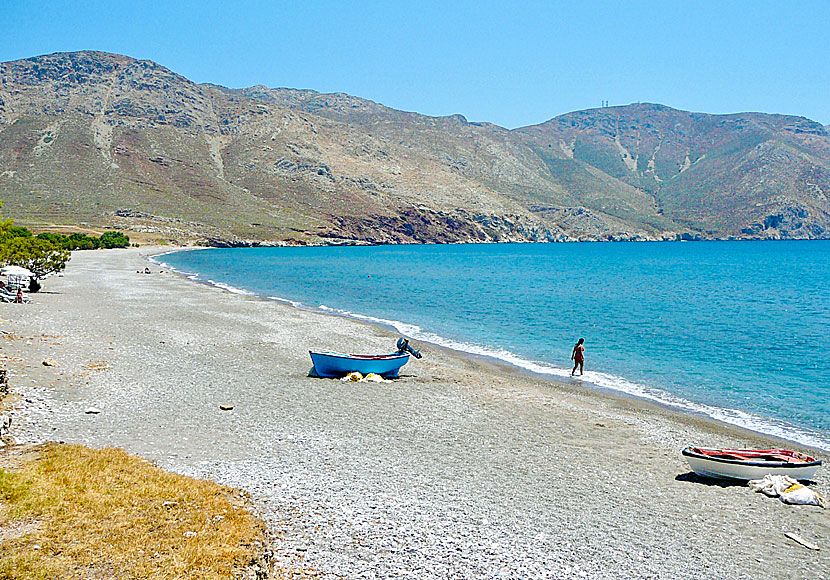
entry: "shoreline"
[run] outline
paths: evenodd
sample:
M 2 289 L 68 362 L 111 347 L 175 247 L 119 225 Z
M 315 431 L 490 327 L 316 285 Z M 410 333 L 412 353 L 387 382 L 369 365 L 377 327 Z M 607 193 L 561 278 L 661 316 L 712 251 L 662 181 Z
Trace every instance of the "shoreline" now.
M 381 348 L 397 336 L 368 323 L 301 310 L 279 302 L 235 294 L 204 284 L 183 284 L 182 274 L 135 274 L 146 262 L 148 248 L 76 253 L 62 277 L 49 279 L 30 305 L 3 305 L 3 354 L 10 371 L 10 386 L 24 399 L 15 416 L 12 435 L 124 448 L 177 473 L 209 479 L 248 491 L 282 541 L 274 550 L 278 563 L 319 569 L 322 578 L 571 577 L 797 578 L 830 576 L 828 552 L 802 549 L 782 534 L 790 530 L 822 546 L 830 535 L 830 519 L 821 508 L 787 506 L 741 486 L 725 486 L 695 479 L 679 452 L 685 444 L 722 447 L 769 443 L 774 439 L 632 399 L 531 376 L 520 368 L 431 345 L 421 361 L 411 361 L 393 383 L 371 384 L 309 378 L 307 350 L 336 343 L 345 347 Z M 826 497 L 830 485 L 825 466 L 812 486 Z M 87 415 L 90 405 L 102 411 Z
M 402 246 L 435 245 L 474 244 L 488 245 L 511 244 L 583 244 L 654 243 L 718 242 L 823 242 L 830 241 L 830 237 L 803 238 L 793 237 L 776 238 L 772 237 L 732 237 L 730 238 L 670 239 L 591 239 L 499 241 L 486 241 L 478 240 L 443 242 L 420 241 L 408 242 L 385 242 L 381 243 L 358 240 L 352 240 L 342 243 L 338 242 L 293 244 L 283 240 L 250 240 L 240 243 L 230 242 L 226 245 L 197 246 L 171 239 L 171 243 L 183 243 L 181 251 L 192 249 L 266 248 L 273 247 L 330 247 L 367 246 Z M 153 240 L 145 241 L 144 247 L 153 246 Z
M 764 418 L 741 410 L 690 401 L 666 391 L 631 381 L 623 377 L 599 371 L 589 371 L 590 375 L 613 382 L 630 385 L 629 389 L 602 384 L 599 380 L 590 378 L 559 376 L 560 372 L 567 374 L 567 369 L 525 359 L 506 350 L 503 356 L 487 347 L 480 347 L 444 338 L 414 324 L 403 321 L 387 320 L 337 309 L 314 307 L 283 297 L 265 295 L 212 280 L 199 278 L 200 273 L 185 273 L 163 262 L 159 262 L 156 258 L 181 251 L 217 249 L 203 246 L 196 246 L 148 254 L 147 259 L 158 266 L 166 268 L 186 281 L 217 288 L 233 294 L 247 296 L 261 300 L 278 302 L 310 313 L 343 318 L 376 327 L 385 332 L 396 333 L 434 348 L 442 348 L 455 355 L 499 363 L 527 374 L 536 379 L 550 382 L 556 386 L 572 385 L 577 381 L 576 388 L 587 388 L 603 396 L 613 396 L 686 415 L 697 420 L 710 420 L 716 425 L 733 427 L 745 436 L 777 441 L 781 444 L 795 446 L 813 453 L 830 453 L 830 443 L 816 438 L 821 436 L 796 425 L 789 425 L 796 433 L 783 433 L 785 421 Z M 405 327 L 417 328 L 421 336 L 413 336 Z M 737 415 L 745 415 L 743 422 L 738 418 L 728 419 Z M 739 241 L 735 240 L 702 240 L 707 241 Z

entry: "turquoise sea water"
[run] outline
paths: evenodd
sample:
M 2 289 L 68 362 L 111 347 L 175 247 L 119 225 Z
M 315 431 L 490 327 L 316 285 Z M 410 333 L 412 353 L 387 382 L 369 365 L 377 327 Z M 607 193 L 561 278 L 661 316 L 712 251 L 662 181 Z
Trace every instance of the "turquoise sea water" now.
M 571 349 L 579 336 L 586 340 L 586 384 L 622 391 L 828 450 L 830 446 L 830 241 L 781 242 L 605 243 L 216 249 L 166 254 L 158 260 L 202 281 L 271 298 L 292 301 L 296 305 L 385 322 L 418 341 L 428 341 L 479 354 L 498 357 L 528 369 L 553 376 L 569 376 Z M 318 348 L 337 349 L 323 340 Z

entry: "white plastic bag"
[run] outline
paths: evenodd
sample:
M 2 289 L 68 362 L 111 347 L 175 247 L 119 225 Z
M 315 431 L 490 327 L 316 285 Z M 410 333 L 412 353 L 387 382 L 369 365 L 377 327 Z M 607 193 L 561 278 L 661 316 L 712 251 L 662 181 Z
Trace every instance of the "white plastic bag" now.
M 796 483 L 781 492 L 780 497 L 781 501 L 788 504 L 807 505 L 815 505 L 823 508 L 825 507 L 823 498 L 817 492 L 798 483 Z
M 757 492 L 761 492 L 770 497 L 779 497 L 780 501 L 788 504 L 807 505 L 815 505 L 824 508 L 825 506 L 823 498 L 816 492 L 811 489 L 804 486 L 789 476 L 777 475 L 772 475 L 768 474 L 762 480 L 753 480 L 749 481 L 748 485 Z
M 751 480 L 747 485 L 757 492 L 761 492 L 770 497 L 778 497 L 783 490 L 798 482 L 794 479 L 788 476 L 780 475 L 773 475 L 767 474 L 762 480 Z

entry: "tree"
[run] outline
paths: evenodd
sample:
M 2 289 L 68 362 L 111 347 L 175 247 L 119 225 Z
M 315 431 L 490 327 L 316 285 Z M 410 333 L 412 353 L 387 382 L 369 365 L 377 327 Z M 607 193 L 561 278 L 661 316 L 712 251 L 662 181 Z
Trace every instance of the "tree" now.
M 58 246 L 66 247 L 68 238 L 65 235 L 48 232 L 44 232 L 35 236 L 39 239 L 43 239 L 49 241 Z
M 11 226 L 5 230 L 5 236 L 11 237 L 32 238 L 32 232 L 25 227 L 15 226 Z
M 99 239 L 99 244 L 101 248 L 112 248 L 125 247 L 129 246 L 129 237 L 121 232 L 115 231 L 109 231 L 102 234 Z
M 0 263 L 8 265 L 16 265 L 26 268 L 32 272 L 35 280 L 41 279 L 48 274 L 55 273 L 63 270 L 70 258 L 70 251 L 48 240 L 33 237 L 10 237 L 0 241 Z
M 8 233 L 13 227 L 14 223 L 12 219 L 7 219 L 0 216 L 0 240 L 4 239 L 8 234 Z M 0 208 L 2 208 L 3 204 L 0 200 Z
M 32 272 L 33 276 L 30 282 L 30 291 L 37 291 L 40 287 L 39 280 L 48 274 L 62 271 L 70 258 L 70 252 L 59 243 L 46 239 L 35 238 L 28 229 L 20 227 L 14 227 L 13 220 L 0 218 L 0 265 L 16 265 L 26 268 Z
M 71 250 L 86 250 L 97 249 L 99 246 L 98 239 L 94 238 L 82 233 L 73 233 L 68 236 L 65 246 Z

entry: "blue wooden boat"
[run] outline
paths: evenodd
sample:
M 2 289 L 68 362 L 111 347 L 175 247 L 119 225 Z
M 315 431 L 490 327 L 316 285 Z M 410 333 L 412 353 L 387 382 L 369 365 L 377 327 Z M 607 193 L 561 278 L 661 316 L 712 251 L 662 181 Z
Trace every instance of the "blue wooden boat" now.
M 372 373 L 377 374 L 385 378 L 397 378 L 401 367 L 408 362 L 411 354 L 417 358 L 421 358 L 420 352 L 412 349 L 407 340 L 402 338 L 398 342 L 398 352 L 387 354 L 367 355 L 344 354 L 332 352 L 319 352 L 309 351 L 314 366 L 312 370 L 317 376 L 327 378 L 342 377 L 352 372 L 359 372 L 364 375 Z
M 352 372 L 359 372 L 364 375 L 374 373 L 386 378 L 396 378 L 401 367 L 408 362 L 410 355 L 406 353 L 397 353 L 377 355 L 363 355 L 345 354 L 330 352 L 317 352 L 309 351 L 314 366 L 314 370 L 318 376 L 327 378 L 342 377 Z

